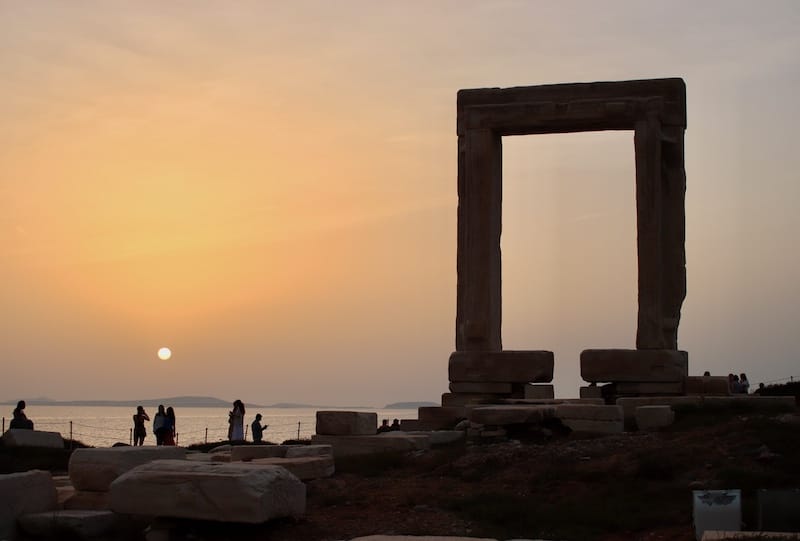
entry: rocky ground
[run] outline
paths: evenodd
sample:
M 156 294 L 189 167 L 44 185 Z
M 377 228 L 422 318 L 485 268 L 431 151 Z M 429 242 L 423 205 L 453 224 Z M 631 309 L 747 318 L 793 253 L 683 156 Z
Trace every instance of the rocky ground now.
M 434 450 L 410 456 L 338 461 L 335 477 L 308 482 L 308 510 L 299 521 L 280 521 L 263 526 L 231 528 L 225 525 L 186 523 L 173 525 L 173 534 L 188 539 L 342 540 L 372 534 L 438 535 L 475 537 L 613 541 L 693 539 L 690 491 L 701 488 L 742 488 L 745 527 L 756 527 L 755 491 L 759 488 L 800 488 L 800 416 L 793 414 L 772 415 L 710 412 L 680 415 L 675 426 L 658 433 L 629 433 L 599 438 L 580 438 L 547 430 L 518 433 L 509 441 Z
M 741 488 L 745 527 L 756 527 L 755 491 L 759 488 L 800 488 L 800 416 L 795 413 L 770 415 L 729 411 L 677 412 L 677 424 L 656 434 L 635 432 L 596 438 L 577 437 L 554 429 L 523 429 L 510 435 L 510 439 L 477 445 L 467 444 L 401 456 L 384 456 L 337 461 L 336 475 L 307 483 L 307 512 L 301 519 L 277 521 L 258 526 L 235 525 L 192 521 L 161 521 L 156 527 L 170 532 L 170 540 L 344 540 L 371 534 L 434 535 L 486 537 L 495 539 L 624 540 L 692 540 L 691 490 L 702 488 Z M 143 539 L 142 530 L 130 533 L 132 539 Z

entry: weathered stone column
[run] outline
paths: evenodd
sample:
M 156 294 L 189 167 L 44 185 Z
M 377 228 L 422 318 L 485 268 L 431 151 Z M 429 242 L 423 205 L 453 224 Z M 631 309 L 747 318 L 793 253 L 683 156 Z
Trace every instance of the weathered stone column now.
M 677 331 L 680 320 L 681 307 L 686 295 L 685 215 L 686 172 L 684 166 L 684 127 L 664 126 L 662 130 L 661 168 L 662 180 L 661 184 L 662 220 L 662 286 L 661 301 L 663 342 L 666 349 L 677 349 Z
M 458 182 L 459 204 L 458 209 L 457 290 L 456 351 L 498 351 L 502 349 L 501 336 L 501 264 L 500 241 L 502 222 L 502 145 L 500 135 L 488 129 L 470 129 L 459 137 Z
M 638 264 L 638 321 L 636 341 L 636 349 L 665 349 L 662 325 L 662 243 L 661 124 L 656 114 L 650 114 L 635 123 L 634 145 L 635 149 L 636 182 L 637 238 Z

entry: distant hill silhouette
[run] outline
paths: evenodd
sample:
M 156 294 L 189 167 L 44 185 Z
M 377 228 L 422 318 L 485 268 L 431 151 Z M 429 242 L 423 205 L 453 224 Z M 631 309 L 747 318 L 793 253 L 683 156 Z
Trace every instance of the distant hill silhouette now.
M 439 406 L 440 404 L 433 402 L 423 401 L 418 402 L 398 402 L 385 405 L 383 409 L 415 409 L 419 407 L 424 407 Z

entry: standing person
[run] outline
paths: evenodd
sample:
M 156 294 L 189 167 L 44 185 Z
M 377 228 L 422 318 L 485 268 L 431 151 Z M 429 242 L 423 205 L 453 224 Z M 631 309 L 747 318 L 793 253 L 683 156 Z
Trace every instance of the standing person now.
M 749 382 L 745 373 L 741 373 L 739 378 L 740 392 L 744 394 L 748 394 L 750 386 Z
M 267 429 L 269 425 L 267 424 L 261 425 L 262 416 L 260 413 L 255 416 L 255 420 L 251 423 L 251 428 L 253 440 L 256 443 L 261 443 L 263 436 L 263 431 Z
M 26 404 L 24 400 L 19 400 L 17 406 L 13 411 L 13 417 L 9 425 L 9 429 L 24 429 L 33 430 L 34 426 L 32 421 L 28 419 L 24 411 Z
M 166 414 L 164 404 L 158 406 L 158 409 L 153 421 L 153 432 L 156 438 L 156 445 L 160 446 L 164 444 L 164 429 L 166 422 Z
M 143 442 L 146 435 L 145 421 L 151 420 L 141 405 L 137 407 L 137 413 L 133 415 L 134 431 L 133 446 L 139 446 L 143 445 Z
M 162 444 L 168 446 L 175 446 L 176 421 L 174 409 L 171 407 L 167 407 L 165 415 L 165 420 L 162 432 Z
M 242 401 L 237 399 L 237 400 L 233 402 L 233 410 L 229 414 L 229 441 L 240 441 L 244 440 L 244 421 L 245 407 Z

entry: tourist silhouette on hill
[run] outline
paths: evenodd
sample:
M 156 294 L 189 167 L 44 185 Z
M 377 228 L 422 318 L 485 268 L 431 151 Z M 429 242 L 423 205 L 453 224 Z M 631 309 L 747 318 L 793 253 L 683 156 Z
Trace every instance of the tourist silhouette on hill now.
M 392 430 L 388 423 L 388 419 L 383 419 L 380 427 L 378 427 L 377 431 L 378 433 L 382 433 L 387 432 Z
M 244 440 L 244 423 L 245 407 L 242 401 L 237 399 L 237 400 L 233 402 L 233 410 L 229 412 L 229 432 L 228 430 L 229 441 L 240 441 Z
M 750 384 L 745 373 L 741 373 L 739 377 L 739 381 L 740 391 L 743 394 L 748 394 L 749 392 Z
M 20 400 L 17 405 L 17 406 L 13 411 L 13 416 L 9 426 L 10 429 L 24 429 L 33 430 L 34 426 L 32 421 L 28 419 L 24 411 L 26 404 L 24 400 Z
M 175 446 L 176 422 L 175 413 L 173 407 L 167 407 L 165 415 L 165 420 L 162 432 L 162 444 L 168 446 Z
M 133 441 L 134 446 L 139 446 L 143 445 L 143 442 L 146 435 L 145 421 L 151 420 L 141 405 L 137 407 L 137 413 L 133 415 L 134 428 Z
M 261 442 L 263 437 L 263 431 L 267 429 L 269 425 L 267 424 L 261 425 L 262 414 L 258 413 L 255 418 L 251 425 L 252 436 L 255 443 Z
M 401 430 L 400 424 L 398 419 L 394 419 L 390 427 L 390 430 L 393 431 L 397 431 Z
M 153 432 L 156 438 L 156 445 L 160 446 L 164 444 L 164 436 L 167 419 L 165 408 L 163 404 L 158 406 L 158 410 L 153 419 Z

